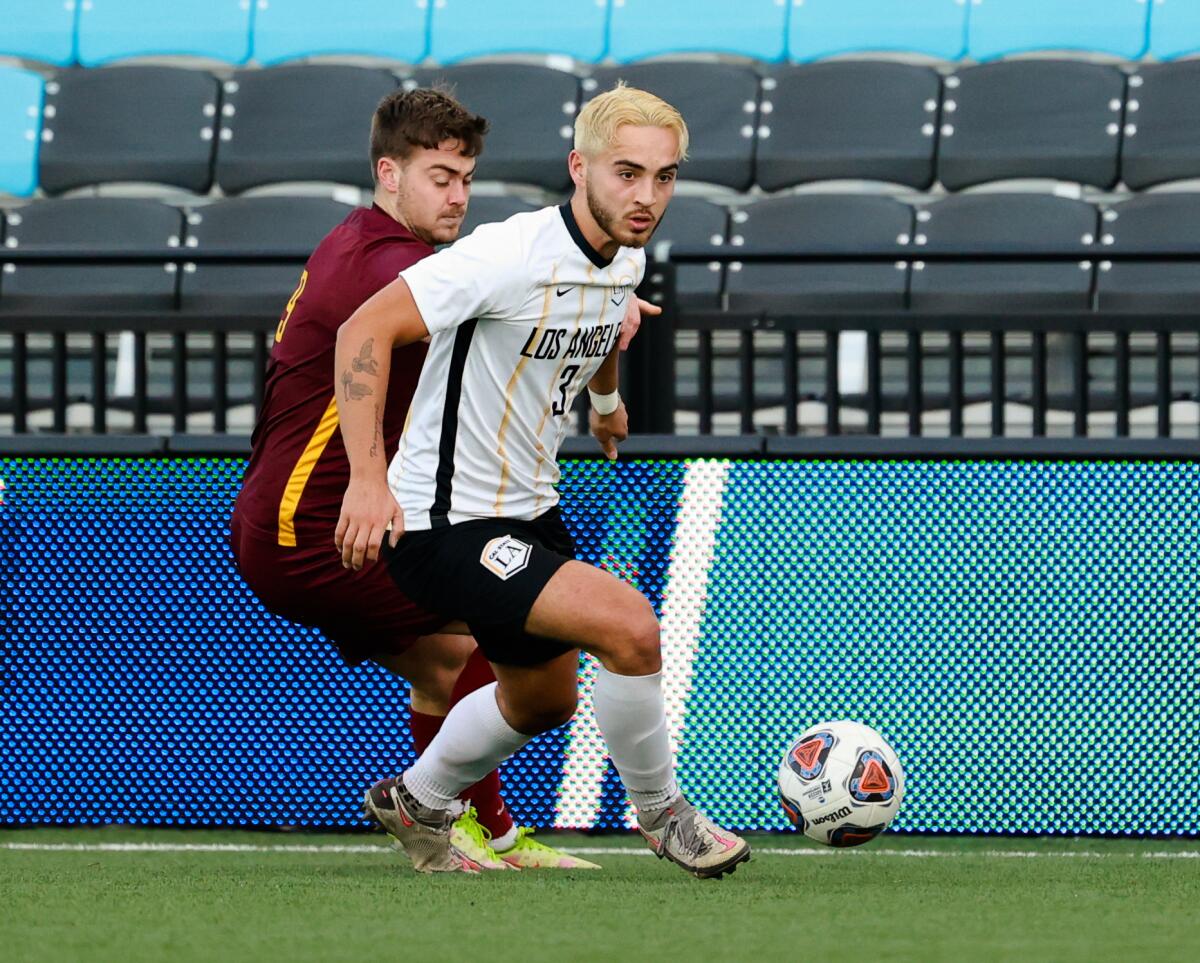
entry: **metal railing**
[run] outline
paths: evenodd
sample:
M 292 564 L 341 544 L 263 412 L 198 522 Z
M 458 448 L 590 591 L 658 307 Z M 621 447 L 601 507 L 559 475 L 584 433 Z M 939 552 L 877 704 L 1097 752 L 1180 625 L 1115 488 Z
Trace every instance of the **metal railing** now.
M 1130 436 L 1132 409 L 1150 404 L 1157 437 L 1172 435 L 1171 407 L 1182 398 L 1200 402 L 1200 360 L 1192 383 L 1183 388 L 1172 375 L 1178 338 L 1200 339 L 1200 313 L 1141 313 L 1090 311 L 1027 314 L 999 311 L 982 314 L 940 314 L 918 311 L 800 313 L 778 316 L 759 311 L 679 310 L 675 284 L 676 265 L 709 262 L 911 263 L 917 260 L 911 247 L 802 255 L 743 247 L 670 249 L 660 245 L 640 293 L 664 305 L 664 317 L 646 322 L 621 372 L 634 432 L 668 435 L 676 431 L 681 399 L 676 374 L 681 355 L 679 333 L 696 340 L 697 386 L 690 404 L 701 434 L 711 434 L 722 403 L 714 382 L 713 367 L 723 349 L 717 339 L 734 340 L 738 384 L 731 400 L 741 433 L 761 432 L 754 415 L 765 402 L 783 408 L 776 432 L 789 437 L 802 433 L 798 411 L 806 398 L 824 405 L 820 431 L 833 437 L 845 433 L 844 412 L 853 407 L 865 416 L 853 430 L 879 436 L 887 413 L 898 406 L 908 435 L 919 436 L 931 405 L 946 409 L 950 437 L 963 437 L 968 405 L 989 405 L 988 432 L 998 438 L 1006 433 L 1005 406 L 1014 400 L 1007 376 L 1015 359 L 1029 368 L 1028 391 L 1016 400 L 1030 407 L 1032 436 L 1045 437 L 1050 412 L 1068 410 L 1074 436 L 1087 437 L 1090 413 L 1100 404 L 1113 412 L 1116 437 Z M 266 361 L 277 317 L 183 311 L 6 312 L 0 298 L 0 359 L 5 337 L 10 343 L 12 398 L 6 405 L 16 434 L 29 432 L 31 410 L 49 408 L 51 431 L 66 432 L 68 406 L 77 399 L 91 403 L 91 431 L 108 432 L 111 409 L 128 409 L 134 433 L 146 433 L 155 412 L 168 417 L 171 432 L 187 432 L 189 413 L 211 409 L 213 432 L 226 433 L 230 406 L 261 404 Z M 305 258 L 259 252 L 149 250 L 90 254 L 12 249 L 0 253 L 2 262 L 66 266 L 76 264 L 301 264 Z M 931 262 L 1080 261 L 1079 253 L 1047 252 L 922 251 L 919 260 Z M 844 393 L 839 383 L 839 337 L 848 330 L 865 332 L 865 383 L 862 392 Z M 113 339 L 124 332 L 133 376 L 128 396 L 112 398 L 108 386 Z M 1089 340 L 1101 336 L 1111 341 L 1112 390 L 1099 398 L 1088 382 L 1094 359 Z M 1195 250 L 1139 254 L 1103 251 L 1104 261 L 1200 263 Z M 1048 338 L 1059 336 L 1072 372 L 1068 385 L 1051 385 Z M 1132 391 L 1131 372 L 1136 353 L 1145 350 L 1153 365 L 1153 386 L 1147 398 Z M 151 348 L 162 342 L 170 373 L 166 394 L 151 391 Z M 79 359 L 81 339 L 87 346 L 88 389 L 79 395 L 69 390 L 68 364 Z M 934 359 L 947 368 L 944 386 L 933 391 L 927 382 L 930 337 L 942 340 Z M 984 362 L 988 384 L 981 397 L 968 391 L 964 375 L 971 360 Z M 48 369 L 48 383 L 31 392 L 31 338 L 41 340 L 34 353 Z M 889 359 L 902 367 L 904 388 L 898 393 L 884 389 L 884 368 Z M 782 369 L 777 384 L 764 390 L 759 371 L 768 361 Z M 230 382 L 233 362 L 249 366 L 249 378 Z M 767 352 L 757 342 L 766 334 L 776 342 Z M 1018 333 L 1024 346 L 1014 354 L 1012 336 Z M 580 426 L 586 427 L 586 411 L 580 404 Z M 801 378 L 806 365 L 817 374 Z

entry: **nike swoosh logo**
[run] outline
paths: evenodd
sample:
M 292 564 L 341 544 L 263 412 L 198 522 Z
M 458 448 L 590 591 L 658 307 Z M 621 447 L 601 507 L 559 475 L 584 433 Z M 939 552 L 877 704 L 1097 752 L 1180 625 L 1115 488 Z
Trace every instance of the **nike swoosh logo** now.
M 573 290 L 576 286 L 572 285 L 565 288 L 558 288 L 556 291 L 556 296 L 561 297 Z

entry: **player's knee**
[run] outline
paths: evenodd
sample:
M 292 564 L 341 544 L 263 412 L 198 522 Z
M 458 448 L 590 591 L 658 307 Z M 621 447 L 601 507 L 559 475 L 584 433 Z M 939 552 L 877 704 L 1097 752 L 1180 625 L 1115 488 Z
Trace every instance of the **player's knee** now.
M 659 624 L 650 605 L 643 600 L 644 604 L 632 607 L 630 612 L 623 621 L 619 644 L 605 661 L 607 667 L 623 675 L 649 675 L 661 670 L 661 645 Z

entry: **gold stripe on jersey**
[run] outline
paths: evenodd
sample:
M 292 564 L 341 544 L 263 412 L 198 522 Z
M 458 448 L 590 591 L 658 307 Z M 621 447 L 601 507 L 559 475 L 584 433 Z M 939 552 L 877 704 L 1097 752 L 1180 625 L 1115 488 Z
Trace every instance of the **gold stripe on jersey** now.
M 551 402 L 544 409 L 536 431 L 536 462 L 533 475 L 535 486 L 540 479 L 542 467 L 550 461 L 549 453 L 541 442 L 542 433 L 553 406 L 553 396 Z M 581 329 L 584 310 L 584 300 L 581 292 L 581 310 L 575 321 L 572 337 Z M 564 351 L 564 356 L 558 367 L 551 386 L 558 384 L 568 359 Z M 609 298 L 605 296 L 602 304 L 597 326 L 603 323 L 609 302 Z M 534 512 L 540 513 L 542 495 L 538 494 Z M 588 283 L 593 281 L 594 270 L 588 267 Z M 571 416 L 569 409 L 564 415 L 564 425 Z M 558 434 L 562 434 L 562 428 Z
M 338 426 L 339 422 L 335 395 L 331 400 L 308 443 L 299 458 L 288 479 L 280 504 L 278 520 L 278 545 L 285 547 L 293 547 L 297 545 L 294 521 L 295 514 L 307 483 L 321 455 Z
M 523 354 L 507 384 L 504 399 L 505 408 L 497 433 L 497 444 L 496 453 L 501 463 L 497 492 L 493 507 L 494 514 L 500 517 L 504 491 L 507 485 L 510 468 L 509 461 L 505 452 L 505 438 L 512 412 L 512 398 L 528 358 Z M 545 291 L 542 315 L 535 330 L 534 339 L 539 338 L 550 316 L 552 301 L 552 292 L 557 283 L 557 267 L 552 273 L 551 279 Z

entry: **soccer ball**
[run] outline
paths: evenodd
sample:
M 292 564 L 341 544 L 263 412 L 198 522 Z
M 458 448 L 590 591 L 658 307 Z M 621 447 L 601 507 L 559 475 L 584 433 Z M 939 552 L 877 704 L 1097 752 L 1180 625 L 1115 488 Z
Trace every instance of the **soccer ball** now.
M 899 809 L 904 793 L 904 774 L 896 754 L 880 734 L 869 726 L 850 721 L 836 721 L 813 726 L 801 735 L 785 753 L 779 771 L 778 782 L 782 806 L 793 826 L 818 843 L 838 847 L 857 846 L 869 841 L 886 828 Z

